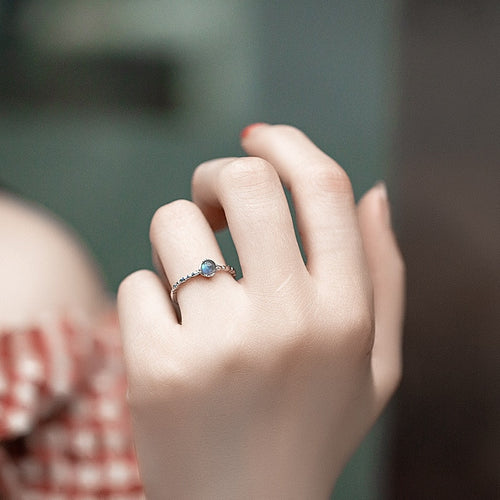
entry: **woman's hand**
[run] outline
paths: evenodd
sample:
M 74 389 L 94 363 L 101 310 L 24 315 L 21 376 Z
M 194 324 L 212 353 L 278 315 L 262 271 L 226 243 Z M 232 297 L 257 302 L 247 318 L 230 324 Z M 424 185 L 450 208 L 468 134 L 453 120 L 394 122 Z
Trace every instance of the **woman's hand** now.
M 135 272 L 122 283 L 119 293 L 119 306 L 130 386 L 129 391 L 139 461 L 148 498 L 222 499 L 227 498 L 327 498 L 341 470 L 394 391 L 401 374 L 401 337 L 404 303 L 404 266 L 391 228 L 389 208 L 383 185 L 372 188 L 356 207 L 347 173 L 295 128 L 261 124 L 244 130 L 241 144 L 252 157 L 214 160 L 198 166 L 193 178 L 193 202 L 180 200 L 160 208 L 151 223 L 151 240 L 163 279 L 148 271 Z M 181 325 L 169 296 L 169 284 L 196 269 L 204 258 L 225 263 L 212 231 L 228 225 L 239 256 L 243 277 L 237 282 L 228 273 L 218 272 L 212 279 L 194 278 L 179 288 L 177 296 L 182 317 Z M 291 190 L 307 264 L 303 263 L 281 181 Z

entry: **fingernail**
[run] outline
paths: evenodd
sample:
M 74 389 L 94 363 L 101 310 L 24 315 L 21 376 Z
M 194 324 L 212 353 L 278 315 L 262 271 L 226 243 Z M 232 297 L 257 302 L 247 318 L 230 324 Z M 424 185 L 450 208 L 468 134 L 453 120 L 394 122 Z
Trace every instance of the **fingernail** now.
M 383 215 L 386 223 L 390 228 L 392 226 L 390 205 L 388 197 L 387 189 L 386 185 L 384 181 L 380 181 L 376 183 L 375 188 L 376 188 L 380 198 L 383 211 Z
M 386 202 L 388 202 L 388 198 L 387 189 L 386 185 L 384 181 L 378 181 L 375 186 L 378 190 L 380 197 Z
M 250 133 L 250 132 L 256 128 L 267 124 L 263 122 L 256 122 L 258 123 L 254 123 L 247 126 L 240 132 L 240 138 L 243 139 L 247 137 Z

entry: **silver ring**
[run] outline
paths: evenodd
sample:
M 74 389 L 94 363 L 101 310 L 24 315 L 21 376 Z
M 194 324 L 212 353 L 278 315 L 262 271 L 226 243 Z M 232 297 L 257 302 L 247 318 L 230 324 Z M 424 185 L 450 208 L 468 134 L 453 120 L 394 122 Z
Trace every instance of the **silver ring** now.
M 177 303 L 176 297 L 177 291 L 180 286 L 184 284 L 191 279 L 198 276 L 202 276 L 206 278 L 210 278 L 214 276 L 218 271 L 222 271 L 229 272 L 234 278 L 236 273 L 235 269 L 231 266 L 225 265 L 220 265 L 216 264 L 213 260 L 209 259 L 204 259 L 200 265 L 200 268 L 187 275 L 182 277 L 171 286 L 170 296 L 173 302 Z

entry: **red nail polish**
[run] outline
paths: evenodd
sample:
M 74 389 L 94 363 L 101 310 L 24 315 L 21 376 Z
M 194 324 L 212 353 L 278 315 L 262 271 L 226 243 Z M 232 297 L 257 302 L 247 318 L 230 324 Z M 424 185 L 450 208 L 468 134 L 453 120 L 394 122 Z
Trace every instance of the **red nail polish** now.
M 249 135 L 252 130 L 260 126 L 265 125 L 267 125 L 263 122 L 256 122 L 258 123 L 254 123 L 247 126 L 240 132 L 240 137 L 241 139 L 245 138 Z

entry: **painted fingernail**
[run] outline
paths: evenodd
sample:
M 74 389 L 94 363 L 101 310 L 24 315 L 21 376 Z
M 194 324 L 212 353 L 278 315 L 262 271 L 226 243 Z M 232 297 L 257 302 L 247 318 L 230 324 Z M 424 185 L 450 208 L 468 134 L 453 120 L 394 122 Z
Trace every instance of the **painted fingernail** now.
M 266 123 L 262 122 L 256 122 L 258 123 L 254 123 L 247 126 L 240 132 L 240 138 L 243 139 L 247 137 L 254 129 L 261 126 L 266 125 Z

